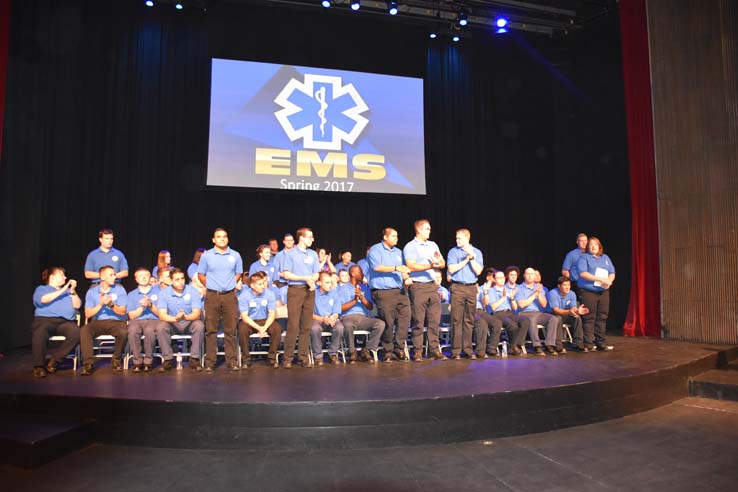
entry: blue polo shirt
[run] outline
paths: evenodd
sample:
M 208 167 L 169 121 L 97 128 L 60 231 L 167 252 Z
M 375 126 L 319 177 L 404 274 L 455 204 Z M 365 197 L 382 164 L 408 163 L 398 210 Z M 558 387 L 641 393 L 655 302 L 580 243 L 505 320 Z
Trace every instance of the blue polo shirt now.
M 369 274 L 369 264 L 367 259 L 365 258 L 361 258 L 357 263 L 358 266 L 361 267 L 364 276 L 367 280 L 368 281 L 370 277 Z
M 283 249 L 277 253 L 273 258 L 272 256 L 272 262 L 276 269 L 277 274 L 285 270 L 284 265 L 284 261 L 285 255 L 288 250 Z M 291 249 L 295 249 L 294 247 Z
M 304 251 L 297 247 L 295 247 L 285 253 L 281 271 L 288 271 L 299 276 L 309 276 L 320 271 L 319 259 L 316 252 L 309 248 Z M 305 285 L 308 283 L 303 280 L 290 280 L 288 285 Z
M 157 306 L 160 292 L 159 286 L 153 286 L 146 294 L 142 293 L 139 286 L 127 294 L 127 313 L 140 308 L 140 301 L 145 297 L 149 297 L 153 306 Z M 135 319 L 142 320 L 159 320 L 158 316 L 154 314 L 150 307 L 146 307 L 140 316 Z
M 285 307 L 287 303 L 287 298 L 288 286 L 284 285 L 279 288 L 273 285 L 268 288 L 275 296 L 275 298 L 281 302 Z
M 159 293 L 159 297 L 157 307 L 160 310 L 166 310 L 167 314 L 174 317 L 182 309 L 187 316 L 192 313 L 194 309 L 202 309 L 202 300 L 199 291 L 190 285 L 185 285 L 181 294 L 177 293 L 171 285 L 167 287 Z
M 187 275 L 191 282 L 192 281 L 193 281 L 197 275 L 198 271 L 198 264 L 194 263 L 191 263 L 187 270 Z
M 124 288 L 117 284 L 110 288 L 107 294 L 112 298 L 113 302 L 116 306 L 127 306 L 127 294 Z M 95 284 L 87 291 L 85 299 L 85 308 L 93 308 L 100 303 L 100 296 L 101 292 L 99 284 Z M 93 318 L 95 320 L 113 320 L 126 321 L 126 315 L 119 315 L 113 311 L 113 309 L 107 306 L 103 306 Z
M 350 282 L 339 287 L 336 291 L 341 305 L 351 301 L 355 298 L 355 288 Z M 357 302 L 354 306 L 345 311 L 341 312 L 341 316 L 354 315 L 360 315 L 369 316 L 370 313 L 361 302 Z M 359 284 L 364 295 L 367 300 L 373 303 L 369 287 L 363 284 Z
M 578 261 L 580 257 L 587 253 L 582 251 L 578 248 L 575 248 L 566 255 L 562 265 L 562 270 L 568 270 L 570 274 L 570 279 L 573 281 L 578 282 L 579 278 Z
M 270 311 L 276 311 L 276 298 L 274 292 L 268 289 L 258 295 L 250 288 L 243 288 L 238 296 L 239 312 L 246 312 L 249 317 L 253 320 L 262 320 L 267 319 Z
M 112 266 L 116 274 L 123 270 L 128 270 L 129 268 L 126 258 L 122 252 L 114 248 L 112 248 L 107 252 L 102 251 L 99 247 L 89 253 L 86 260 L 84 268 L 85 271 L 90 271 L 97 272 L 104 266 Z M 99 283 L 99 279 L 93 279 L 92 283 Z
M 442 285 L 438 287 L 437 291 L 439 294 L 441 304 L 442 303 L 449 303 L 450 301 L 450 295 L 448 289 L 447 289 Z
M 488 290 L 489 304 L 486 308 L 488 312 L 493 313 L 491 305 L 497 302 L 504 297 L 505 299 L 497 308 L 494 312 L 508 311 L 508 310 L 512 311 L 512 307 L 509 298 L 506 294 L 508 293 L 506 285 L 501 288 L 496 285 L 494 285 Z
M 608 275 L 616 273 L 613 265 L 608 255 L 604 254 L 600 257 L 596 257 L 588 253 L 579 258 L 577 265 L 579 272 L 588 272 L 593 275 L 595 274 L 597 268 L 601 268 L 607 271 Z M 597 292 L 601 292 L 605 290 L 604 288 L 594 285 L 594 282 L 586 280 L 580 277 L 580 278 L 577 284 L 580 288 L 590 291 Z
M 270 284 L 275 281 L 279 280 L 277 271 L 276 267 L 273 263 L 269 262 L 265 265 L 261 264 L 261 260 L 257 260 L 250 265 L 249 270 L 249 277 L 255 273 L 260 271 L 265 272 L 268 276 L 268 280 Z
M 472 269 L 471 263 L 467 263 L 463 268 L 451 275 L 451 280 L 456 282 L 467 283 L 465 284 L 476 283 L 478 280 L 478 276 Z M 467 256 L 467 253 L 461 248 L 457 246 L 449 250 L 447 257 L 447 266 L 461 263 Z M 473 253 L 476 258 L 476 262 L 483 266 L 483 256 L 480 250 L 472 246 Z
M 321 316 L 329 316 L 333 314 L 341 314 L 341 303 L 336 290 L 325 292 L 321 289 L 317 289 L 315 295 L 314 314 Z
M 350 261 L 348 265 L 345 265 L 342 261 L 337 264 L 334 265 L 336 269 L 337 272 L 344 270 L 348 271 L 350 267 L 356 264 L 355 262 L 351 262 Z
M 548 299 L 549 305 L 553 311 L 554 307 L 555 308 L 567 310 L 578 306 L 576 295 L 571 291 L 565 296 L 563 296 L 558 288 L 551 290 L 548 294 Z
M 416 238 L 407 243 L 403 250 L 405 260 L 412 260 L 419 264 L 433 264 L 433 254 L 437 252 L 440 254 L 440 251 L 436 243 L 430 240 L 423 242 L 418 241 Z M 433 269 L 417 272 L 410 272 L 410 276 L 414 282 L 423 283 L 433 282 L 435 274 Z M 476 282 L 476 276 L 474 281 Z
M 476 309 L 479 310 L 484 309 L 483 304 L 483 290 L 481 286 L 478 286 L 478 293 L 476 299 Z
M 228 247 L 225 253 L 219 253 L 214 247 L 202 254 L 198 268 L 198 273 L 206 274 L 206 288 L 218 291 L 228 291 L 233 290 L 236 286 L 236 280 L 235 276 L 243 274 L 243 265 L 241 256 L 238 252 Z
M 517 285 L 517 292 L 515 298 L 518 302 L 526 299 L 533 295 L 539 284 L 534 283 L 527 287 L 525 283 Z M 536 297 L 534 301 L 524 308 L 520 309 L 519 308 L 519 312 L 545 312 L 545 310 L 540 304 L 538 297 Z
M 404 256 L 402 251 L 398 247 L 387 248 L 382 240 L 371 248 L 367 259 L 370 273 L 369 280 L 369 285 L 371 289 L 393 289 L 402 288 L 403 284 L 401 272 L 379 272 L 374 269 L 379 265 L 392 266 L 399 266 L 404 265 Z
M 33 303 L 35 307 L 34 317 L 58 317 L 70 320 L 76 320 L 76 311 L 73 305 L 71 296 L 68 290 L 49 303 L 45 304 L 41 303 L 41 298 L 45 295 L 59 290 L 49 284 L 38 286 L 35 290 L 33 296 Z

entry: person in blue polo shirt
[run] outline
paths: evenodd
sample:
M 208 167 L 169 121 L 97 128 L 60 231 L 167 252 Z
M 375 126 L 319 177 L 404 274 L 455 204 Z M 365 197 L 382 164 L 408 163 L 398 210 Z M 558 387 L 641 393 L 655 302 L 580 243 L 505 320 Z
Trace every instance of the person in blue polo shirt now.
M 368 260 L 368 256 L 371 249 L 372 245 L 368 245 L 365 249 L 365 257 L 357 261 L 357 265 L 361 267 L 364 274 L 364 284 L 369 285 L 369 279 L 370 271 Z
M 263 338 L 268 336 L 270 340 L 268 355 L 269 365 L 274 368 L 278 368 L 277 354 L 281 338 L 281 326 L 276 321 L 276 306 L 277 298 L 270 287 L 271 283 L 268 275 L 262 271 L 258 271 L 249 276 L 243 275 L 243 282 L 246 287 L 242 288 L 238 296 L 241 318 L 238 325 L 239 340 L 242 353 L 242 365 L 246 367 L 250 366 L 250 336 L 253 332 Z
M 98 273 L 99 283 L 94 285 L 87 291 L 85 299 L 85 316 L 88 321 L 80 330 L 80 344 L 83 362 L 83 366 L 80 375 L 91 375 L 94 368 L 93 338 L 102 335 L 111 335 L 115 338 L 114 349 L 111 366 L 114 371 L 122 371 L 121 355 L 126 342 L 127 334 L 126 317 L 127 295 L 122 286 L 116 284 L 116 274 L 114 268 L 110 266 L 103 266 Z
M 581 256 L 587 253 L 588 238 L 586 234 L 582 233 L 577 235 L 576 240 L 577 248 L 574 249 L 568 252 L 564 259 L 562 266 L 561 274 L 566 277 L 569 278 L 572 283 L 572 287 L 576 287 L 577 283 L 579 280 L 578 261 Z
M 99 270 L 104 266 L 109 266 L 113 268 L 118 282 L 122 279 L 127 277 L 129 273 L 129 267 L 125 255 L 119 250 L 113 247 L 114 237 L 114 233 L 112 229 L 101 229 L 98 234 L 100 246 L 88 254 L 85 264 L 84 271 L 85 278 L 90 279 L 94 285 L 99 282 Z
M 198 268 L 198 277 L 201 283 L 206 287 L 205 305 L 206 319 L 206 353 L 205 357 L 206 371 L 211 373 L 215 368 L 217 353 L 217 339 L 218 327 L 222 320 L 223 327 L 226 363 L 231 371 L 239 371 L 240 367 L 237 362 L 236 327 L 239 314 L 236 289 L 241 287 L 240 279 L 243 272 L 243 265 L 241 255 L 228 246 L 229 241 L 227 232 L 222 228 L 217 228 L 212 239 L 214 247 L 202 254 Z
M 315 301 L 315 287 L 320 267 L 317 253 L 309 247 L 314 243 L 314 235 L 311 229 L 304 227 L 297 229 L 298 245 L 285 253 L 281 269 L 283 278 L 288 282 L 287 306 L 289 315 L 284 345 L 285 355 L 283 367 L 287 369 L 292 367 L 292 355 L 299 332 L 298 356 L 299 362 L 303 367 L 310 367 L 309 355 L 310 337 Z
M 548 295 L 549 305 L 555 315 L 561 318 L 561 323 L 569 325 L 572 336 L 572 344 L 574 349 L 578 351 L 585 352 L 590 351 L 585 346 L 583 342 L 582 316 L 589 312 L 586 306 L 578 304 L 576 296 L 571 290 L 571 281 L 568 277 L 561 275 L 557 281 L 557 288 L 550 291 Z M 591 339 L 587 342 L 591 347 L 592 341 Z
M 35 309 L 32 325 L 32 346 L 34 377 L 43 378 L 49 373 L 54 374 L 57 370 L 58 363 L 72 351 L 79 341 L 79 328 L 75 322 L 77 311 L 81 306 L 81 301 L 75 290 L 77 285 L 76 280 L 71 279 L 67 280 L 64 269 L 60 267 L 51 267 L 44 270 L 41 275 L 43 284 L 36 288 L 33 295 L 33 302 Z M 45 365 L 45 357 L 49 337 L 61 334 L 66 339 L 51 354 L 49 361 Z
M 487 270 L 486 281 L 482 287 L 481 298 L 486 311 L 490 316 L 484 318 L 490 330 L 490 335 L 482 349 L 486 350 L 486 354 L 493 357 L 499 355 L 498 348 L 502 327 L 505 329 L 510 347 L 508 351 L 510 355 L 523 355 L 525 340 L 531 321 L 514 313 L 518 306 L 515 298 L 518 287 L 513 281 L 514 287 L 510 288 L 510 284 L 506 282 L 505 272 L 491 268 Z M 518 267 L 510 267 L 511 277 L 517 278 L 515 269 Z M 479 342 L 483 336 L 478 333 L 477 340 L 477 351 L 480 351 Z
M 248 277 L 259 271 L 265 272 L 267 274 L 270 285 L 279 279 L 277 269 L 272 260 L 271 253 L 268 244 L 262 244 L 257 247 L 256 254 L 258 259 L 250 265 L 248 272 Z
M 160 287 L 150 285 L 151 274 L 146 268 L 140 267 L 133 273 L 138 287 L 127 294 L 128 336 L 129 345 L 132 355 L 134 373 L 147 372 L 152 371 L 153 359 L 153 351 L 156 344 L 156 328 L 159 321 L 157 304 Z M 144 336 L 143 345 L 143 357 L 141 337 Z
M 287 283 L 282 273 L 284 269 L 283 264 L 285 255 L 287 252 L 295 247 L 295 240 L 294 236 L 290 233 L 285 233 L 283 237 L 283 242 L 284 248 L 275 255 L 273 261 L 272 261 L 276 269 L 279 284 L 278 287 L 281 287 L 282 285 Z
M 606 325 L 609 314 L 610 294 L 610 289 L 615 279 L 615 268 L 609 256 L 605 254 L 602 244 L 597 237 L 590 237 L 588 244 L 588 253 L 580 257 L 577 265 L 580 278 L 578 285 L 581 290 L 582 303 L 589 309 L 589 313 L 583 315 L 583 334 L 586 348 L 602 351 L 609 351 L 613 349 L 612 345 L 606 345 Z M 594 339 L 594 347 L 586 341 Z
M 409 287 L 409 295 L 412 312 L 412 337 L 414 349 L 413 361 L 422 362 L 423 326 L 427 319 L 427 336 L 431 357 L 442 361 L 447 359 L 440 349 L 439 334 L 439 329 L 441 314 L 441 306 L 434 280 L 434 270 L 441 270 L 445 268 L 446 263 L 436 243 L 430 240 L 431 227 L 429 221 L 425 219 L 421 219 L 414 222 L 415 238 L 404 246 L 403 252 L 406 264 L 410 271 L 410 276 L 412 283 Z
M 543 285 L 535 282 L 535 269 L 530 267 L 525 269 L 524 276 L 524 282 L 517 287 L 516 300 L 520 316 L 530 320 L 529 335 L 533 344 L 534 350 L 537 355 L 545 355 L 538 332 L 538 324 L 544 325 L 546 334 L 545 343 L 549 355 L 558 355 L 557 345 L 561 346 L 561 331 L 559 318 L 544 311 L 548 304 Z
M 443 277 L 442 273 L 439 271 L 435 271 L 434 276 L 434 281 L 437 287 L 437 293 L 441 304 L 449 304 L 451 298 L 450 293 L 448 289 L 442 285 Z
M 341 252 L 340 256 L 341 260 L 339 263 L 335 265 L 336 271 L 341 271 L 343 270 L 348 271 L 351 266 L 356 265 L 352 260 L 352 255 L 351 251 L 346 250 Z
M 171 344 L 171 334 L 173 330 L 179 335 L 191 335 L 191 344 L 189 362 L 189 369 L 196 372 L 201 370 L 200 359 L 205 327 L 201 319 L 202 315 L 202 301 L 198 289 L 191 285 L 186 285 L 185 273 L 177 267 L 171 270 L 172 284 L 160 291 L 157 304 L 159 321 L 156 327 L 156 336 L 162 352 L 163 363 L 159 370 L 165 372 L 173 369 L 173 352 Z
M 371 363 L 376 362 L 370 351 L 377 352 L 381 337 L 385 329 L 384 321 L 370 317 L 370 312 L 374 306 L 369 287 L 363 283 L 363 272 L 358 265 L 352 265 L 348 272 L 350 278 L 349 282 L 339 287 L 338 294 L 341 304 L 341 314 L 340 319 L 344 326 L 350 354 L 349 360 L 353 364 L 357 358 L 354 336 L 354 330 L 360 330 L 369 331 L 367 345 L 362 351 L 362 359 Z
M 331 272 L 320 272 L 318 283 L 319 289 L 316 290 L 313 318 L 311 329 L 311 342 L 314 359 L 317 365 L 323 365 L 322 341 L 322 331 L 331 331 L 331 344 L 328 352 L 330 363 L 335 364 L 339 363 L 337 355 L 344 332 L 344 326 L 340 320 L 341 304 L 337 291 L 332 288 L 333 282 Z
M 477 281 L 484 268 L 483 256 L 481 251 L 470 244 L 471 232 L 467 229 L 463 228 L 456 231 L 456 246 L 449 251 L 447 256 L 448 272 L 451 278 L 451 324 L 453 328 L 452 349 L 452 355 L 454 359 L 460 359 L 462 350 L 469 357 L 475 354 L 472 349 L 472 336 L 475 318 L 475 310 L 477 299 Z
M 409 275 L 410 270 L 405 264 L 403 252 L 396 246 L 398 242 L 398 234 L 396 229 L 387 226 L 382 232 L 382 241 L 372 246 L 367 256 L 370 274 L 369 286 L 373 297 L 377 305 L 378 316 L 384 320 L 386 327 L 382 336 L 382 341 L 384 352 L 383 361 L 388 362 L 398 358 L 402 360 L 406 359 L 408 331 L 411 323 L 411 312 L 410 303 L 405 290 L 405 285 L 411 282 Z

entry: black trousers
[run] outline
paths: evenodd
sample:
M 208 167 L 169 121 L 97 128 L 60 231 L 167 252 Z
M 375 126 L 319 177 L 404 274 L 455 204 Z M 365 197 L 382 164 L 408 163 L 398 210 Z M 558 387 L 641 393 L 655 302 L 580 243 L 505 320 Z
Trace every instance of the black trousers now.
M 281 339 L 281 327 L 275 320 L 272 324 L 268 326 L 266 330 L 270 339 L 270 343 L 268 353 L 268 359 L 271 364 L 277 362 L 277 353 Z M 249 351 L 250 347 L 249 338 L 252 333 L 256 333 L 256 330 L 241 319 L 238 324 L 238 336 L 242 354 L 242 361 L 246 361 L 250 359 Z M 260 326 L 265 326 L 266 319 L 260 320 L 252 320 Z
M 206 291 L 205 302 L 205 329 L 206 365 L 214 368 L 217 358 L 217 335 L 219 326 L 222 319 L 226 363 L 231 366 L 237 363 L 236 327 L 239 316 L 237 296 L 235 290 L 224 294 L 211 291 Z
M 285 361 L 291 361 L 293 357 L 293 352 L 299 331 L 298 352 L 298 358 L 303 364 L 307 364 L 309 361 L 310 337 L 315 300 L 315 290 L 309 290 L 307 286 L 295 285 L 290 285 L 288 289 L 287 297 L 288 319 L 284 345 Z
M 409 286 L 409 296 L 411 304 L 412 314 L 412 337 L 413 345 L 415 350 L 422 350 L 423 344 L 423 325 L 427 320 L 427 334 L 430 353 L 440 352 L 439 333 L 440 320 L 442 310 L 435 282 L 427 282 L 425 283 L 414 283 Z
M 110 335 L 115 338 L 113 360 L 120 362 L 123 348 L 126 344 L 128 331 L 127 326 L 125 321 L 109 319 L 111 320 L 94 320 L 84 325 L 80 330 L 80 341 L 81 353 L 84 365 L 94 365 L 93 338 L 102 335 Z
M 386 326 L 381 338 L 384 351 L 388 353 L 394 350 L 404 351 L 407 343 L 408 333 L 411 321 L 411 312 L 409 299 L 405 292 L 398 288 L 396 289 L 372 289 L 372 295 L 377 307 L 378 316 L 384 320 Z
M 451 288 L 451 304 L 450 308 L 451 320 L 451 325 L 453 330 L 452 345 L 452 356 L 460 355 L 461 351 L 469 355 L 473 354 L 472 347 L 472 335 L 474 330 L 477 292 L 477 284 L 467 285 L 452 283 Z
M 610 294 L 609 290 L 599 292 L 595 292 L 582 289 L 582 303 L 589 309 L 589 313 L 582 316 L 583 326 L 583 336 L 585 346 L 591 346 L 593 342 L 596 346 L 600 347 L 606 345 L 606 325 L 609 314 Z
M 45 365 L 45 358 L 48 340 L 51 336 L 62 335 L 67 338 L 55 350 L 51 351 L 51 361 L 59 361 L 65 358 L 74 348 L 79 343 L 80 331 L 76 322 L 59 317 L 34 317 L 32 324 L 32 357 L 34 367 L 41 367 Z

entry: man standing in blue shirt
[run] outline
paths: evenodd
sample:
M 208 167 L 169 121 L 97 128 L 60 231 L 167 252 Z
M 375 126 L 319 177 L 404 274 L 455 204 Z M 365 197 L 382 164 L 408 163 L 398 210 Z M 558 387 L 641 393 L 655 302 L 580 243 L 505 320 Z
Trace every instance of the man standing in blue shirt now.
M 114 371 L 122 371 L 121 357 L 127 336 L 126 315 L 127 295 L 125 289 L 116 283 L 116 274 L 114 268 L 110 266 L 103 266 L 98 273 L 99 283 L 93 286 L 87 291 L 85 301 L 85 316 L 88 321 L 80 330 L 80 342 L 83 364 L 80 375 L 92 375 L 94 365 L 93 338 L 102 335 L 112 335 L 115 339 L 114 349 L 111 366 Z
M 476 302 L 478 289 L 477 284 L 478 278 L 484 267 L 482 252 L 470 244 L 471 232 L 467 229 L 463 228 L 456 231 L 455 239 L 457 246 L 448 251 L 448 273 L 451 278 L 451 324 L 453 329 L 452 348 L 452 355 L 454 359 L 461 359 L 461 351 L 465 353 L 468 358 L 475 354 L 472 349 L 472 335 L 474 327 Z
M 577 247 L 566 254 L 562 267 L 561 274 L 571 280 L 573 288 L 576 284 L 579 280 L 578 260 L 582 255 L 586 254 L 586 250 L 588 241 L 588 235 L 581 233 L 577 235 L 576 241 Z
M 404 289 L 405 285 L 410 283 L 409 275 L 410 269 L 406 266 L 402 251 L 396 247 L 398 240 L 398 233 L 394 228 L 388 227 L 382 230 L 383 240 L 371 247 L 367 256 L 370 274 L 369 285 L 373 297 L 377 305 L 378 316 L 384 320 L 386 327 L 383 333 L 382 340 L 384 351 L 384 362 L 390 362 L 395 358 L 406 359 L 408 331 L 411 321 L 411 311 L 408 297 Z
M 238 316 L 238 301 L 234 290 L 241 287 L 240 277 L 243 272 L 243 265 L 241 255 L 228 246 L 228 234 L 223 228 L 217 228 L 214 233 L 213 240 L 214 247 L 203 254 L 198 265 L 198 277 L 200 281 L 206 288 L 205 304 L 206 320 L 206 371 L 211 372 L 215 369 L 217 354 L 217 337 L 218 327 L 222 319 L 224 335 L 225 355 L 228 366 L 231 371 L 239 371 L 240 367 L 237 362 L 236 327 Z
M 297 230 L 298 245 L 285 253 L 280 270 L 284 279 L 288 282 L 287 305 L 289 315 L 284 345 L 285 355 L 283 366 L 286 370 L 292 367 L 293 352 L 299 331 L 298 360 L 303 367 L 309 367 L 309 340 L 315 304 L 315 287 L 320 267 L 317 253 L 309 247 L 314 243 L 313 231 L 305 226 Z
M 552 310 L 554 314 L 561 318 L 561 324 L 565 324 L 569 325 L 572 335 L 572 343 L 575 350 L 582 352 L 589 352 L 583 342 L 582 316 L 589 312 L 586 306 L 578 305 L 576 296 L 571 290 L 571 281 L 563 275 L 558 278 L 557 284 L 557 288 L 549 292 L 548 296 L 549 306 Z
M 283 263 L 284 261 L 284 257 L 287 252 L 295 247 L 295 241 L 294 236 L 290 233 L 285 233 L 283 237 L 283 242 L 284 248 L 275 255 L 274 256 L 272 262 L 277 272 L 275 284 L 279 287 L 287 284 L 282 273 L 284 269 Z
M 239 340 L 242 352 L 242 366 L 250 367 L 250 337 L 253 332 L 263 338 L 269 336 L 270 342 L 268 353 L 268 364 L 274 368 L 278 368 L 277 357 L 278 348 L 281 340 L 281 327 L 276 321 L 276 306 L 277 298 L 275 294 L 270 288 L 271 283 L 268 274 L 262 271 L 258 271 L 247 277 L 244 273 L 243 282 L 249 286 L 243 288 L 238 296 L 241 318 L 238 326 Z
M 429 348 L 432 357 L 439 360 L 447 359 L 440 349 L 439 336 L 439 329 L 441 314 L 441 306 L 434 280 L 434 270 L 441 270 L 445 268 L 445 262 L 436 243 L 429 240 L 431 229 L 429 221 L 425 219 L 421 219 L 414 222 L 415 238 L 406 244 L 403 250 L 406 264 L 410 271 L 410 276 L 412 283 L 409 287 L 409 295 L 412 312 L 412 337 L 414 349 L 413 361 L 422 362 L 423 325 L 427 318 L 427 333 Z
M 368 256 L 372 245 L 368 245 L 365 249 L 365 257 L 357 261 L 357 265 L 361 267 L 362 271 L 364 274 L 364 279 L 363 283 L 368 286 L 369 282 L 369 278 L 370 270 L 368 260 Z
M 374 306 L 369 287 L 363 283 L 363 272 L 360 266 L 354 264 L 349 270 L 350 282 L 339 287 L 338 293 L 341 304 L 341 322 L 343 323 L 348 341 L 351 362 L 355 361 L 357 356 L 355 347 L 354 330 L 360 330 L 369 331 L 367 344 L 362 353 L 362 359 L 371 363 L 375 362 L 371 352 L 378 350 L 380 339 L 385 329 L 384 321 L 370 317 L 370 312 Z
M 85 264 L 84 271 L 85 278 L 92 280 L 93 284 L 99 283 L 100 279 L 99 274 L 99 270 L 104 266 L 110 266 L 114 269 L 116 281 L 120 282 L 120 280 L 128 276 L 128 264 L 126 258 L 122 252 L 113 247 L 114 237 L 113 229 L 101 229 L 98 235 L 100 246 L 88 254 Z
M 132 356 L 134 373 L 147 372 L 152 371 L 153 357 L 153 351 L 156 344 L 156 328 L 159 322 L 157 303 L 160 287 L 150 285 L 150 271 L 142 267 L 133 272 L 138 287 L 127 294 L 127 314 L 129 319 L 128 330 L 128 340 Z M 145 337 L 143 343 L 143 358 L 141 336 Z
M 333 281 L 331 272 L 322 271 L 319 275 L 318 288 L 315 294 L 314 312 L 312 317 L 311 334 L 311 340 L 314 359 L 317 365 L 323 366 L 322 335 L 323 330 L 331 332 L 331 344 L 328 352 L 330 361 L 333 365 L 338 363 L 337 353 L 344 334 L 344 326 L 340 320 L 341 304 L 337 291 L 333 289 Z M 355 357 L 353 363 L 357 362 Z
M 185 273 L 177 267 L 171 270 L 172 281 L 171 286 L 164 288 L 160 291 L 157 305 L 159 321 L 156 328 L 156 334 L 162 353 L 163 363 L 159 372 L 165 372 L 172 369 L 173 350 L 171 344 L 171 333 L 174 329 L 178 335 L 191 335 L 191 344 L 189 362 L 189 369 L 196 372 L 201 370 L 200 360 L 202 343 L 204 334 L 204 324 L 201 319 L 202 311 L 202 300 L 198 289 L 191 285 L 187 285 Z

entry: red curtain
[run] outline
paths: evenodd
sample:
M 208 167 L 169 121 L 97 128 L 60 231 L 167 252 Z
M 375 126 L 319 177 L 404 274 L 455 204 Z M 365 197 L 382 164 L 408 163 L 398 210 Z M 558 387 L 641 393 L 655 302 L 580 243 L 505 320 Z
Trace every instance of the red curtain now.
M 630 301 L 624 329 L 625 336 L 661 336 L 658 217 L 657 209 L 652 110 L 646 0 L 620 0 L 619 4 L 626 107 L 626 113 L 631 186 L 632 224 L 632 269 Z
M 2 142 L 4 115 L 4 110 L 8 56 L 9 41 L 10 19 L 10 6 L 11 0 L 0 0 L 0 156 L 2 152 Z

